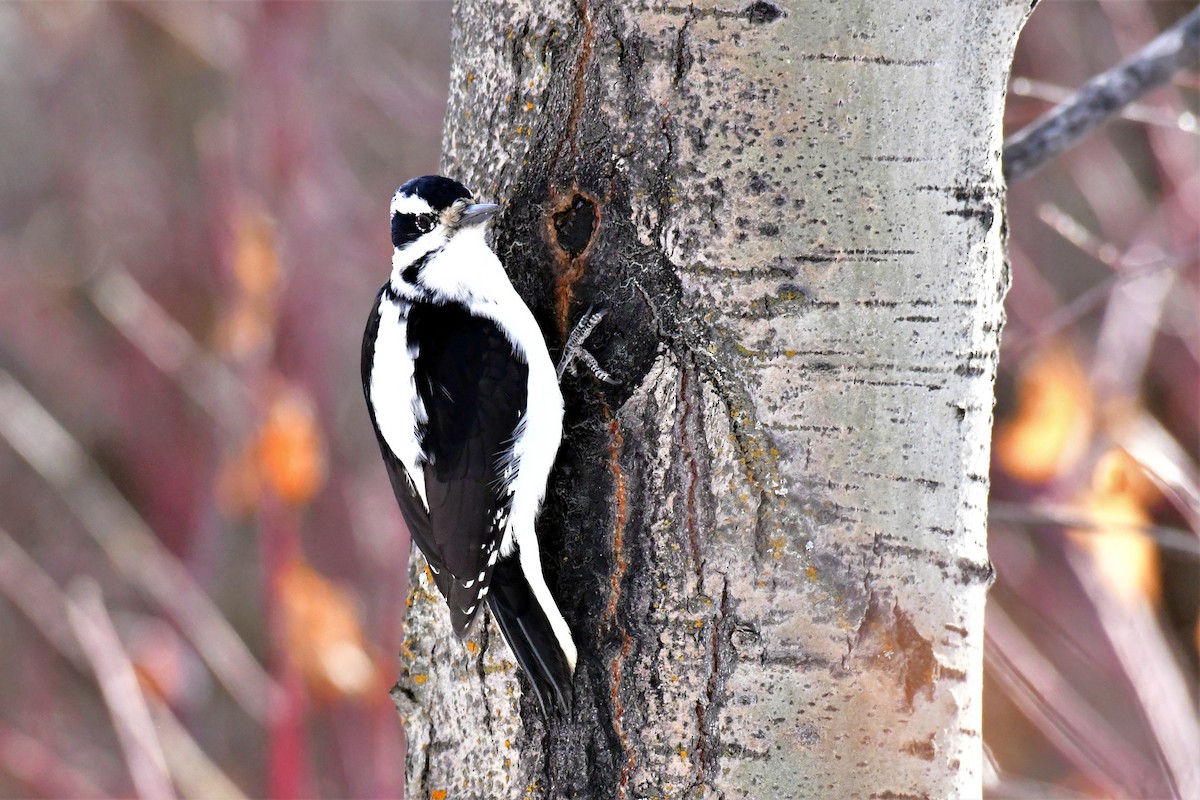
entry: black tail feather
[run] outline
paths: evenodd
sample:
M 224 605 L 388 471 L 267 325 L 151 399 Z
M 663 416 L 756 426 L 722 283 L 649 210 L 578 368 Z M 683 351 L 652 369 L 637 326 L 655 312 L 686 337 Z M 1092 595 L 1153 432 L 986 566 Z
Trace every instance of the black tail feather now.
M 496 565 L 488 598 L 489 605 L 509 646 L 532 685 L 544 715 L 548 716 L 551 709 L 562 714 L 567 711 L 571 701 L 571 670 L 546 616 L 535 600 L 515 558 L 503 560 Z

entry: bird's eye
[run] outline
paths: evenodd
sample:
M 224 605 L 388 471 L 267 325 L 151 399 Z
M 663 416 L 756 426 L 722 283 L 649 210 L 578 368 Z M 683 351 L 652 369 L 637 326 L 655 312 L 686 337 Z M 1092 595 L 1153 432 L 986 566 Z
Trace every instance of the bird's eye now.
M 416 222 L 417 229 L 422 233 L 426 233 L 433 229 L 435 222 L 434 216 L 430 214 L 425 214 L 417 217 Z

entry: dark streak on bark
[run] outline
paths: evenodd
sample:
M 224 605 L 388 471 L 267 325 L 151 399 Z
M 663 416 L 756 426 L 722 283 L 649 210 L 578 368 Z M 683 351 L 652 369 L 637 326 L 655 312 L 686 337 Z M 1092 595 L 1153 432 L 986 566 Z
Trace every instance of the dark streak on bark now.
M 697 773 L 696 778 L 685 794 L 689 795 L 703 787 L 713 789 L 713 782 L 719 772 L 721 751 L 720 714 L 724 707 L 726 681 L 732 669 L 732 659 L 735 655 L 730 644 L 731 632 L 735 626 L 730 614 L 730 601 L 728 579 L 723 579 L 721 597 L 708 624 L 709 630 L 709 670 L 704 696 L 696 701 L 695 708 L 697 726 L 696 755 Z M 724 796 L 718 792 L 718 797 Z
M 611 441 L 609 452 L 609 467 L 613 475 L 616 509 L 613 530 L 614 569 L 610 579 L 611 592 L 610 601 L 605 614 L 606 621 L 616 624 L 618 607 L 621 602 L 623 582 L 628 566 L 624 551 L 624 532 L 627 519 L 627 499 L 624 473 L 620 461 L 623 443 L 620 423 L 615 419 L 611 419 L 608 424 Z M 621 647 L 611 663 L 611 700 L 613 711 L 613 730 L 625 755 L 625 760 L 617 787 L 617 798 L 624 798 L 630 773 L 634 764 L 634 754 L 622 729 L 622 720 L 624 709 L 621 698 L 622 668 L 631 650 L 632 640 L 628 630 L 617 624 L 621 638 Z
M 811 61 L 821 61 L 835 63 L 869 64 L 887 66 L 926 67 L 932 65 L 936 62 L 924 59 L 898 59 L 881 56 L 866 56 L 855 54 L 846 55 L 825 53 L 809 54 L 801 54 L 797 56 L 800 60 Z
M 477 630 L 478 652 L 475 659 L 477 675 L 481 685 L 486 685 L 486 677 L 485 660 L 490 642 L 490 626 L 486 624 L 479 624 Z M 485 713 L 484 718 L 489 734 L 493 731 L 492 724 L 493 710 L 486 693 L 483 693 L 482 698 Z
M 679 412 L 676 427 L 676 438 L 680 443 L 682 452 L 681 465 L 686 472 L 682 477 L 683 487 L 685 529 L 687 533 L 688 546 L 698 591 L 703 592 L 704 561 L 701 549 L 696 492 L 699 473 L 693 442 L 693 431 L 698 430 L 703 436 L 703 430 L 698 423 L 693 421 L 693 390 L 688 380 L 693 371 L 685 365 L 680 368 L 679 393 Z M 700 392 L 695 392 L 696 398 L 701 399 Z
M 932 698 L 934 682 L 938 675 L 938 665 L 931 642 L 920 635 L 907 613 L 893 600 L 882 592 L 871 590 L 869 602 L 852 644 L 851 653 L 852 657 L 871 661 L 877 669 L 893 673 L 902 688 L 910 711 L 918 691 Z

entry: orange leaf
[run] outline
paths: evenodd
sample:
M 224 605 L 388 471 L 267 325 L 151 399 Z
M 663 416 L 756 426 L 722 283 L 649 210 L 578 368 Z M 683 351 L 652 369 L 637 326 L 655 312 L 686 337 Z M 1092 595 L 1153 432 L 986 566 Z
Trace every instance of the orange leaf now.
M 278 285 L 280 271 L 272 222 L 266 214 L 259 212 L 252 212 L 241 215 L 237 223 L 233 268 L 234 275 L 244 293 L 255 298 L 262 298 L 273 292 Z
M 275 494 L 295 506 L 309 502 L 321 486 L 325 477 L 325 463 L 322 440 L 311 401 L 299 390 L 292 389 L 280 392 L 270 406 L 266 420 L 259 434 L 257 445 L 258 464 L 263 479 Z
M 1128 601 L 1140 596 L 1152 603 L 1157 603 L 1161 595 L 1161 586 L 1157 545 L 1140 530 L 1152 521 L 1146 507 L 1156 490 L 1138 463 L 1123 450 L 1115 449 L 1105 454 L 1098 462 L 1093 472 L 1092 485 L 1080 498 L 1079 504 L 1086 517 L 1095 523 L 1092 529 L 1071 531 L 1073 539 L 1091 555 L 1101 579 L 1115 595 Z
M 1017 392 L 1017 410 L 1014 416 L 997 425 L 994 446 L 999 465 L 1012 476 L 1028 482 L 1044 482 L 1070 468 L 1081 456 L 1092 426 L 1093 402 L 1087 377 L 1070 349 L 1060 344 L 1041 352 L 1026 365 L 1018 379 Z
M 278 577 L 276 587 L 284 624 L 286 651 L 312 692 L 318 696 L 364 698 L 381 690 L 382 677 L 374 658 L 367 648 L 352 598 L 348 592 L 335 586 L 299 559 L 286 566 Z

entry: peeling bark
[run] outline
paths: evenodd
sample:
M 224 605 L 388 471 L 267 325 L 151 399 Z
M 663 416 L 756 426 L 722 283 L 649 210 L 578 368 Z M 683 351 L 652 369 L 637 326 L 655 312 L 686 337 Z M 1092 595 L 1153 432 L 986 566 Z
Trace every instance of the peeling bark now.
M 566 434 L 540 525 L 548 576 L 581 648 L 571 719 L 545 721 L 527 696 L 501 638 L 481 625 L 466 648 L 454 639 L 440 599 L 415 565 L 403 674 L 394 694 L 407 726 L 409 796 L 552 797 L 944 797 L 980 795 L 980 705 L 983 602 L 991 574 L 984 540 L 992 396 L 1005 287 L 1000 124 L 1007 65 L 1028 4 L 1003 0 L 655 4 L 460 2 L 443 171 L 504 204 L 494 244 L 555 347 L 589 304 L 609 311 L 590 344 L 621 384 L 608 387 L 586 376 L 566 380 Z

